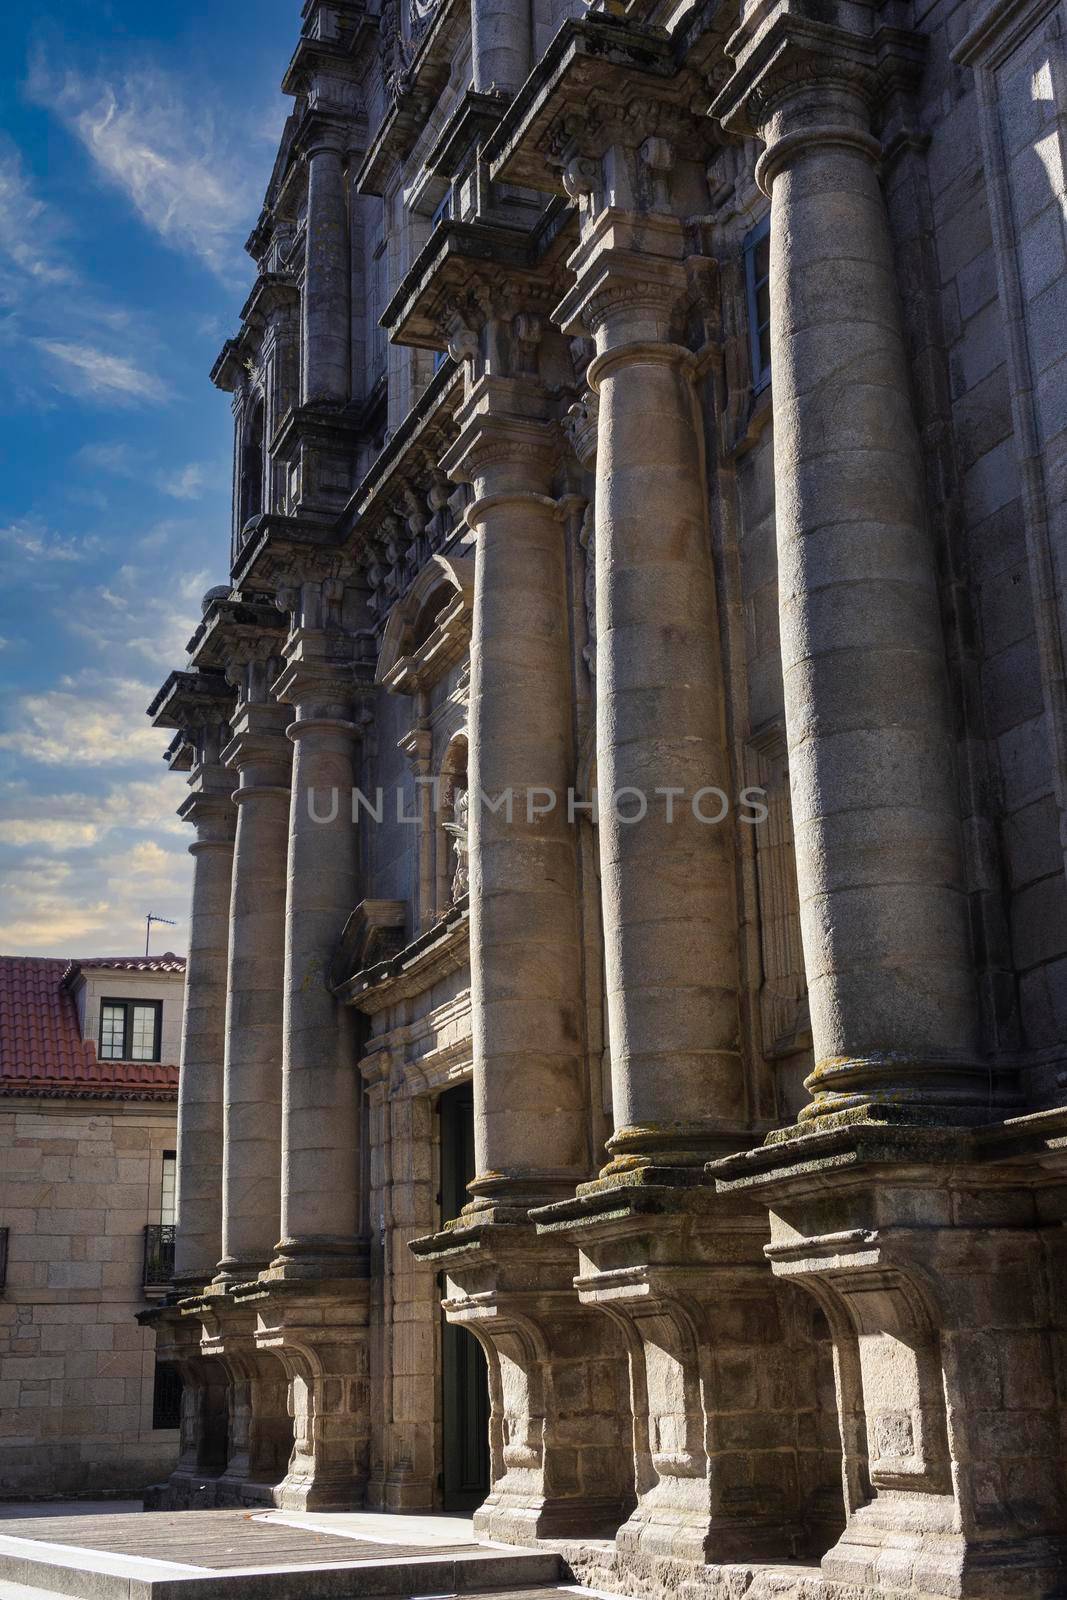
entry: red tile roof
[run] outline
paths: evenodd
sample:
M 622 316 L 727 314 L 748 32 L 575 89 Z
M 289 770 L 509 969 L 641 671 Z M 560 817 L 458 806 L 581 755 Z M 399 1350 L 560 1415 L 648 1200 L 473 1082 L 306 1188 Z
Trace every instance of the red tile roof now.
M 177 1095 L 178 1069 L 176 1064 L 102 1061 L 97 1059 L 95 1041 L 82 1038 L 71 980 L 83 968 L 105 967 L 136 971 L 184 971 L 184 960 L 169 954 L 159 958 L 105 958 L 100 961 L 0 956 L 0 1095 L 173 1100 Z

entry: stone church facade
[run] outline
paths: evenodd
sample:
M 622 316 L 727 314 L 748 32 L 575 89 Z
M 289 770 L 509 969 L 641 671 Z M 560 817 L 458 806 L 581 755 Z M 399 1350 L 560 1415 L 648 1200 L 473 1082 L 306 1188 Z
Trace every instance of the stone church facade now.
M 232 568 L 150 710 L 187 782 L 195 864 L 180 1102 L 177 1293 L 148 1319 L 185 1380 L 181 1463 L 156 1503 L 476 1510 L 491 1539 L 560 1542 L 580 1580 L 624 1594 L 1029 1600 L 1067 1592 L 1065 1153 L 1067 1149 L 1067 681 L 1064 666 L 1067 459 L 1064 0 L 595 0 L 309 0 L 284 86 L 294 103 L 250 250 L 256 283 L 212 376 L 234 399 Z

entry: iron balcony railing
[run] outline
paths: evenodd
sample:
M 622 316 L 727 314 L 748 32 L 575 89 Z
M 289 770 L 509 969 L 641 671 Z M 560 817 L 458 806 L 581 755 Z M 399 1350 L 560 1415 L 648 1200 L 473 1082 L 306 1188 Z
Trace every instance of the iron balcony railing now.
M 175 1224 L 149 1224 L 144 1229 L 144 1272 L 143 1283 L 146 1288 L 168 1286 L 173 1279 L 175 1252 Z

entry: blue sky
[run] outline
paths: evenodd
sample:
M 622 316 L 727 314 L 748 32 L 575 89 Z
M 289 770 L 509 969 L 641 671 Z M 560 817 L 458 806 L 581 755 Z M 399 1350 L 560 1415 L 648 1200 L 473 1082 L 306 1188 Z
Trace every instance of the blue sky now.
M 213 390 L 206 376 L 225 337 L 234 332 L 253 269 L 241 247 L 259 211 L 288 103 L 277 88 L 300 27 L 300 0 L 180 0 L 148 7 L 140 0 L 40 0 L 8 7 L 0 21 L 0 52 L 6 75 L 0 109 L 0 952 L 69 955 L 142 950 L 148 910 L 178 921 L 153 933 L 153 949 L 186 949 L 189 866 L 187 829 L 173 816 L 185 788 L 160 759 L 167 737 L 151 729 L 143 710 L 170 667 L 181 666 L 204 589 L 227 578 L 231 436 L 229 398 Z

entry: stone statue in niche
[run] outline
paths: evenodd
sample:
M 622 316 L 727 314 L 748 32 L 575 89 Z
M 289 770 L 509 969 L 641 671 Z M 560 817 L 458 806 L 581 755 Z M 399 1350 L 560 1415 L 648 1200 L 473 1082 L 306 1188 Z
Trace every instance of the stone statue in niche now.
M 456 904 L 468 893 L 469 885 L 468 831 L 469 801 L 468 791 L 464 788 L 457 791 L 453 811 L 453 821 L 444 824 L 445 831 L 452 836 L 457 865 L 452 884 L 452 903 Z

